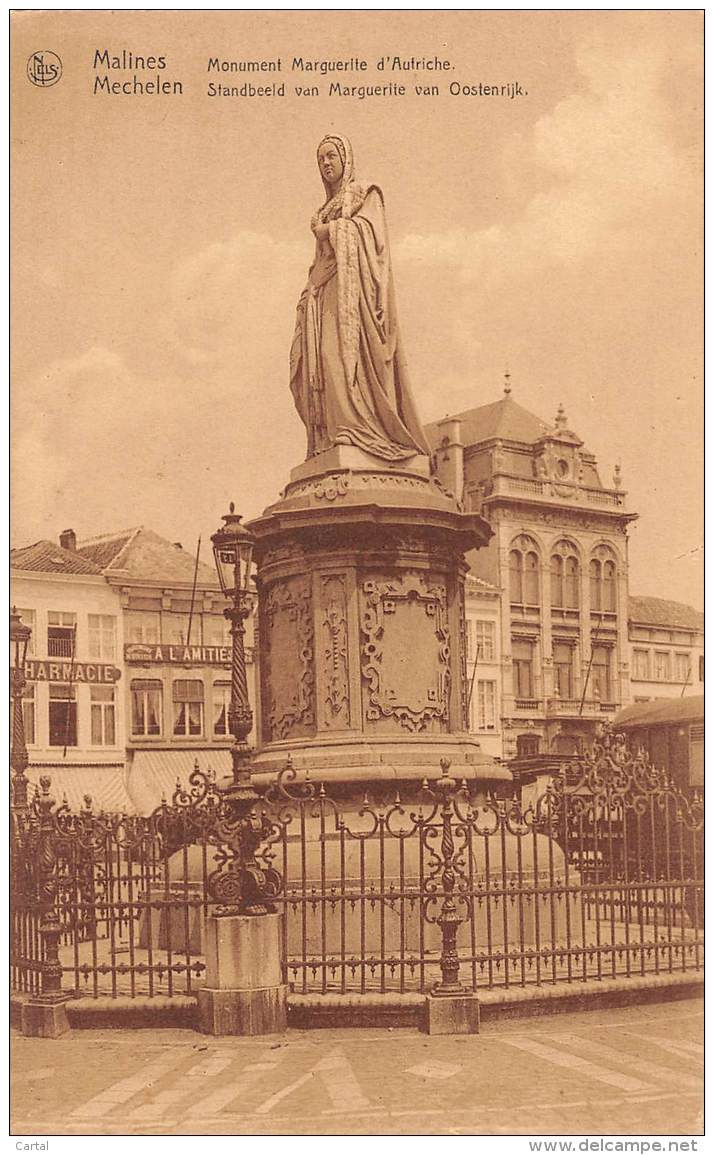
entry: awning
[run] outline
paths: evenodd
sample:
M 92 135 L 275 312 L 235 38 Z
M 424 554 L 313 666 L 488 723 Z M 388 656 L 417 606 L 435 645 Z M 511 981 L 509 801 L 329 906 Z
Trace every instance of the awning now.
M 229 749 L 182 749 L 140 750 L 134 751 L 128 766 L 127 777 L 127 787 L 136 812 L 149 815 L 165 798 L 170 804 L 178 783 L 185 787 L 189 787 L 189 777 L 196 764 L 204 772 L 212 771 L 218 780 L 231 774 L 232 763 Z
M 47 776 L 51 782 L 50 793 L 58 807 L 66 799 L 71 810 L 78 811 L 84 808 L 84 799 L 87 794 L 91 797 L 93 811 L 136 813 L 136 807 L 127 789 L 126 780 L 126 770 L 123 764 L 107 765 L 72 765 L 53 763 L 40 765 L 31 765 L 27 770 L 27 777 L 31 785 L 29 793 L 30 800 L 34 792 L 34 787 L 39 785 L 40 777 Z

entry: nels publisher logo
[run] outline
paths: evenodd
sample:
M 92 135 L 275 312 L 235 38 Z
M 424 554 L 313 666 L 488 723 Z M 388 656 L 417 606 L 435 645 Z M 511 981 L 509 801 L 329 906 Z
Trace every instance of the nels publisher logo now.
M 35 85 L 43 88 L 52 86 L 60 80 L 62 73 L 62 63 L 58 55 L 53 52 L 45 50 L 33 53 L 29 58 L 27 64 L 27 71 L 28 79 Z

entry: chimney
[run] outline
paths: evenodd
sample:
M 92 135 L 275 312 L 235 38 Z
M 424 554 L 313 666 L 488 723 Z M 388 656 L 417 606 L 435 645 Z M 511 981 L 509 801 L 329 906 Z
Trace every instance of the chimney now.
M 447 417 L 436 423 L 439 433 L 439 440 L 436 451 L 437 475 L 442 484 L 455 495 L 457 500 L 462 500 L 464 484 L 464 446 L 461 440 L 461 431 L 460 420 L 453 418 Z
M 64 549 L 72 552 L 76 552 L 76 547 L 77 543 L 76 534 L 73 529 L 67 529 L 62 531 L 59 538 L 60 546 Z

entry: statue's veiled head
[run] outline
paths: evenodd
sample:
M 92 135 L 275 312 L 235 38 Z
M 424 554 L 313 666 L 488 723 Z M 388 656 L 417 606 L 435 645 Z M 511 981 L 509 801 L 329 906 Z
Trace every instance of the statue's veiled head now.
M 317 159 L 320 172 L 328 196 L 333 195 L 341 185 L 353 179 L 353 157 L 351 143 L 344 137 L 329 133 L 320 143 L 317 150 Z

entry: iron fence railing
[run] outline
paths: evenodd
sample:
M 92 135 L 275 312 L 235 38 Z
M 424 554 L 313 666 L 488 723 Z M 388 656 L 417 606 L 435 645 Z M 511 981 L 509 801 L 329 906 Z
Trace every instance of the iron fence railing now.
M 277 909 L 281 919 L 284 976 L 295 991 L 325 993 L 494 989 L 701 970 L 703 963 L 703 806 L 698 794 L 687 799 L 642 756 L 629 754 L 620 740 L 607 737 L 594 753 L 561 766 L 535 804 L 480 795 L 447 773 L 406 793 L 358 798 L 343 786 L 340 799 L 288 768 L 264 794 L 222 788 L 196 767 L 189 784 L 147 817 L 94 813 L 89 797 L 79 813 L 54 803 L 48 777 L 28 804 L 24 776 L 16 775 L 12 827 L 11 981 L 15 991 L 31 995 L 146 996 L 192 994 L 205 982 L 204 936 L 207 917 L 241 911 L 255 915 Z

